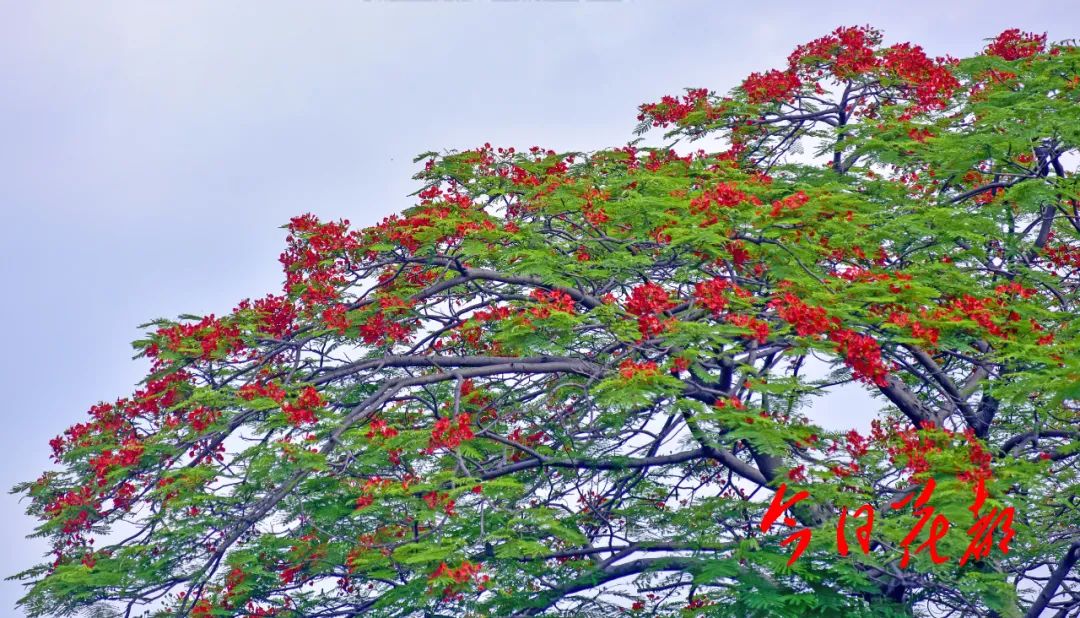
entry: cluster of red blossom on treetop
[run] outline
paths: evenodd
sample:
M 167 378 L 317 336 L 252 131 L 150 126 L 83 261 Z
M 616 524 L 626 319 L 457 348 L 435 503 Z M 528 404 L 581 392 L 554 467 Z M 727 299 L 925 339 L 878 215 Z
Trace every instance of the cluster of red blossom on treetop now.
M 951 69 L 957 62 L 950 58 L 929 58 L 921 47 L 904 42 L 881 48 L 882 32 L 867 26 L 838 28 L 829 34 L 797 47 L 789 57 L 787 69 L 751 73 L 740 86 L 750 104 L 760 104 L 792 101 L 809 85 L 816 96 L 826 93 L 819 81 L 827 75 L 838 81 L 854 80 L 863 77 L 881 80 L 913 103 L 913 109 L 904 116 L 910 119 L 911 114 L 944 107 L 961 84 Z M 651 122 L 653 126 L 662 127 L 677 124 L 695 111 L 707 110 L 706 119 L 711 122 L 723 114 L 725 106 L 713 106 L 706 89 L 693 89 L 682 97 L 664 96 L 660 102 L 641 105 L 638 120 Z M 1002 33 L 987 46 L 984 53 L 1011 61 L 1032 56 L 1045 50 L 1046 36 L 1010 29 Z
M 1008 29 L 996 37 L 986 48 L 986 54 L 997 56 L 1009 61 L 1030 57 L 1045 50 L 1047 35 L 1044 33 L 1040 35 L 1023 32 L 1018 29 Z
M 787 102 L 794 98 L 794 93 L 801 87 L 802 83 L 794 71 L 781 71 L 773 69 L 764 73 L 752 73 L 743 81 L 742 88 L 746 94 L 748 101 L 753 104 L 758 104 L 775 101 Z
M 280 339 L 286 338 L 295 332 L 298 313 L 295 306 L 286 296 L 269 295 L 263 298 L 257 299 L 253 304 L 248 300 L 241 301 L 235 312 L 253 310 L 259 320 L 258 327 L 259 332 Z
M 641 114 L 638 115 L 638 120 L 644 121 L 647 117 L 651 119 L 654 126 L 665 126 L 676 123 L 698 109 L 708 105 L 708 89 L 692 89 L 680 99 L 667 95 L 658 103 L 652 104 L 645 104 L 640 107 Z
M 177 371 L 147 383 L 145 387 L 136 391 L 131 399 L 121 398 L 114 403 L 100 403 L 91 407 L 88 413 L 92 420 L 88 423 L 78 423 L 50 441 L 54 460 L 59 461 L 63 454 L 71 448 L 82 448 L 103 444 L 119 444 L 136 436 L 133 420 L 138 418 L 157 419 L 168 409 L 180 400 L 180 387 L 188 383 L 190 375 L 183 371 Z
M 163 342 L 166 349 L 172 352 L 181 352 L 187 340 L 195 340 L 199 347 L 198 359 L 210 360 L 221 353 L 233 354 L 243 349 L 244 345 L 240 337 L 240 328 L 230 321 L 216 319 L 213 314 L 204 317 L 198 323 L 179 324 L 171 327 L 159 329 L 155 335 Z M 155 342 L 149 345 L 146 352 L 149 357 L 158 358 L 160 354 L 159 344 Z
M 826 69 L 835 79 L 846 80 L 873 72 L 883 77 L 897 81 L 900 88 L 911 91 L 918 108 L 927 109 L 942 106 L 960 84 L 948 68 L 954 61 L 944 58 L 930 59 L 919 46 L 903 42 L 875 52 L 881 41 L 881 33 L 869 27 L 841 27 L 831 34 L 799 47 L 789 58 L 789 71 L 809 79 L 820 77 Z

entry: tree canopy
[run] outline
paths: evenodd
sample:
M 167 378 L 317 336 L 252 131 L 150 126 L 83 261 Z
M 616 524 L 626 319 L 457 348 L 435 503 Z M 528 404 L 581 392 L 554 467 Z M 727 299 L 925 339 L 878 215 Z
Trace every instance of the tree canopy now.
M 969 59 L 931 58 L 914 43 L 887 44 L 873 27 L 845 27 L 796 48 L 784 67 L 753 74 L 725 95 L 700 87 L 641 106 L 637 131 L 655 140 L 585 153 L 490 147 L 420 155 L 416 205 L 369 228 L 298 215 L 288 225 L 283 293 L 241 302 L 231 314 L 155 319 L 135 347 L 151 372 L 131 396 L 99 404 L 50 443 L 57 468 L 19 487 L 54 551 L 46 562 L 17 576 L 29 586 L 21 605 L 30 615 L 281 616 L 961 616 L 1080 616 L 1080 489 L 1077 478 L 1080 395 L 1080 213 L 1076 166 L 1080 135 L 1080 48 L 1016 30 L 1005 31 Z M 828 430 L 806 416 L 814 402 L 851 382 L 877 399 L 880 409 L 845 410 L 851 418 L 874 418 L 871 432 Z

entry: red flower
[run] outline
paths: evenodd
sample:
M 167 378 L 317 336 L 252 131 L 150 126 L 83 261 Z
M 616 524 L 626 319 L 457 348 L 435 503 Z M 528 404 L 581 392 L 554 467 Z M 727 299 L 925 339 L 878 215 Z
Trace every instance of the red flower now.
M 250 401 L 260 397 L 270 398 L 279 404 L 284 401 L 286 394 L 284 390 L 277 384 L 273 382 L 265 383 L 259 383 L 250 383 L 245 385 L 239 389 L 238 394 L 241 398 Z
M 295 330 L 295 320 L 297 316 L 297 310 L 294 304 L 285 296 L 269 295 L 261 299 L 255 300 L 253 308 L 259 320 L 258 327 L 260 332 L 275 338 L 284 338 L 292 334 Z M 242 301 L 237 310 L 248 309 L 249 305 L 248 301 Z
M 651 361 L 647 361 L 642 363 L 637 363 L 629 359 L 625 359 L 619 366 L 620 375 L 626 379 L 631 379 L 638 375 L 647 376 L 657 375 L 658 371 L 658 367 L 656 363 Z
M 703 305 L 715 314 L 718 314 L 726 308 L 729 300 L 722 294 L 727 290 L 735 286 L 725 278 L 715 278 L 710 280 L 699 283 L 695 285 L 695 297 Z
M 202 432 L 220 418 L 221 412 L 216 410 L 212 410 L 203 406 L 200 406 L 188 412 L 187 417 L 188 421 L 196 432 Z
M 641 105 L 638 120 L 643 121 L 647 118 L 651 118 L 653 126 L 663 127 L 679 122 L 700 106 L 707 105 L 708 90 L 704 89 L 693 89 L 680 99 L 670 96 L 664 96 L 659 103 Z
M 1006 30 L 996 37 L 985 49 L 986 54 L 1000 57 L 1008 61 L 1029 57 L 1044 51 L 1047 38 L 1047 34 L 1038 35 L 1026 32 L 1022 32 L 1018 29 L 1014 28 Z
M 370 423 L 366 438 L 373 439 L 377 437 L 388 438 L 394 437 L 398 434 L 397 430 L 387 425 L 386 421 L 375 417 Z
M 632 314 L 640 316 L 658 313 L 666 310 L 672 306 L 668 292 L 656 283 L 646 283 L 632 289 L 627 304 L 627 311 Z
M 809 74 L 821 62 L 825 62 L 832 74 L 837 78 L 845 79 L 864 73 L 877 66 L 878 61 L 872 48 L 881 41 L 881 32 L 868 27 L 840 27 L 830 34 L 798 47 L 789 57 L 789 65 L 792 70 L 800 70 Z
M 556 290 L 548 291 L 539 288 L 533 290 L 530 296 L 541 305 L 530 310 L 532 314 L 541 319 L 549 317 L 552 311 L 556 311 L 566 313 L 573 315 L 575 312 L 574 301 L 570 295 L 564 292 Z
M 430 454 L 441 448 L 454 449 L 463 442 L 475 438 L 471 426 L 471 416 L 467 413 L 461 413 L 456 418 L 442 417 L 437 420 L 433 428 L 426 452 Z
M 838 329 L 829 334 L 829 338 L 838 344 L 841 352 L 845 357 L 845 362 L 851 367 L 856 378 L 864 382 L 882 387 L 887 386 L 889 371 L 882 358 L 880 346 L 872 337 L 844 329 Z
M 749 102 L 755 104 L 774 101 L 790 101 L 793 97 L 793 93 L 801 86 L 801 82 L 796 74 L 790 70 L 782 72 L 777 70 L 771 70 L 763 74 L 753 73 L 742 83 L 742 88 L 746 93 Z
M 784 210 L 796 210 L 800 208 L 809 201 L 809 197 L 802 190 L 797 192 L 780 200 L 774 201 L 772 205 L 771 216 L 776 217 L 780 216 Z
M 689 205 L 691 213 L 708 215 L 702 225 L 707 227 L 718 221 L 714 207 L 723 208 L 731 208 L 745 201 L 753 203 L 760 203 L 756 197 L 748 195 L 740 190 L 734 184 L 720 182 L 711 189 L 706 189 L 698 196 L 691 198 Z
M 639 331 L 643 339 L 662 333 L 665 329 L 665 323 L 657 316 L 673 306 L 667 291 L 655 283 L 646 283 L 632 289 L 626 305 L 628 312 L 639 317 L 638 321 Z
M 737 326 L 748 328 L 759 344 L 764 344 L 768 338 L 770 333 L 769 324 L 750 316 L 737 314 L 728 316 L 727 320 L 731 323 Z
M 825 333 L 835 327 L 835 321 L 830 319 L 824 309 L 817 307 L 810 307 L 794 295 L 786 292 L 783 296 L 770 302 L 769 306 L 776 309 L 780 318 L 794 326 L 797 334 L 801 336 L 810 336 Z
M 322 314 L 323 322 L 329 327 L 337 330 L 340 334 L 344 334 L 349 327 L 350 323 L 347 317 L 348 308 L 344 305 L 338 304 L 325 309 Z
M 450 599 L 470 585 L 475 585 L 477 590 L 483 590 L 489 580 L 489 576 L 481 575 L 481 564 L 475 564 L 464 560 L 458 567 L 450 567 L 444 562 L 428 577 L 429 583 L 440 579 L 450 582 L 442 591 L 444 599 Z
M 379 311 L 358 327 L 361 338 L 365 343 L 373 345 L 380 345 L 390 342 L 407 342 L 410 334 L 410 328 L 402 323 L 387 320 L 384 311 Z
M 212 313 L 196 323 L 181 324 L 171 327 L 160 329 L 154 334 L 156 339 L 165 339 L 164 346 L 172 352 L 189 351 L 193 343 L 198 345 L 200 352 L 198 357 L 202 360 L 209 360 L 223 354 L 233 354 L 242 350 L 244 346 L 241 340 L 239 327 L 232 323 L 216 319 Z M 149 356 L 156 357 L 160 349 L 156 343 L 146 351 Z
M 286 403 L 281 407 L 290 423 L 296 426 L 300 426 L 304 424 L 313 424 L 317 422 L 315 414 L 315 410 L 321 407 L 324 403 L 318 391 L 313 387 L 307 386 L 301 392 L 294 404 Z
M 916 103 L 923 108 L 940 107 L 944 105 L 959 86 L 959 82 L 948 67 L 949 61 L 940 57 L 932 61 L 926 56 L 921 47 L 903 43 L 890 47 L 884 51 L 884 66 L 886 70 L 901 80 L 904 86 L 913 91 Z

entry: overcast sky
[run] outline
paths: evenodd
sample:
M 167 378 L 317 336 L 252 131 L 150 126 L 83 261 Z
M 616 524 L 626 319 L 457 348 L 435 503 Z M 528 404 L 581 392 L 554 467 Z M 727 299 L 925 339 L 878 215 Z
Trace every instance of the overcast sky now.
M 6 403 L 0 440 L 0 487 L 35 478 L 49 466 L 47 440 L 84 417 L 89 404 L 129 394 L 146 367 L 129 359 L 139 323 L 180 313 L 226 313 L 241 299 L 280 290 L 281 224 L 304 211 L 365 226 L 411 204 L 413 156 L 426 150 L 492 145 L 586 150 L 626 144 L 635 123 L 636 106 L 693 85 L 727 91 L 748 73 L 780 66 L 793 47 L 842 25 L 871 24 L 885 30 L 887 42 L 914 41 L 933 54 L 965 55 L 981 49 L 984 39 L 1010 27 L 1049 33 L 1051 39 L 1080 37 L 1080 10 L 1065 2 L 769 2 L 760 4 L 678 0 L 544 1 L 517 0 L 308 2 L 65 3 L 0 0 L 0 205 L 6 232 L 0 246 L 3 286 L 0 319 L 8 349 L 0 357 L 0 379 Z M 39 560 L 44 544 L 23 539 L 33 525 L 13 496 L 2 496 L 0 526 L 10 560 L 0 562 L 5 577 Z M 874 408 L 852 391 L 817 411 L 828 425 L 864 426 Z M 13 615 L 19 584 L 0 582 L 0 616 Z

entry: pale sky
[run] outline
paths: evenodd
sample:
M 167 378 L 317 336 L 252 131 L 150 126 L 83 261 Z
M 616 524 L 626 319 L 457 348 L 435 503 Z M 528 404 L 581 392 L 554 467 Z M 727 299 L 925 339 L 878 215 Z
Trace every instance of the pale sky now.
M 138 324 L 160 316 L 227 312 L 241 299 L 280 290 L 281 224 L 303 211 L 367 226 L 410 204 L 414 155 L 428 150 L 492 145 L 580 150 L 622 145 L 632 138 L 637 106 L 691 86 L 727 91 L 749 73 L 780 66 L 793 47 L 842 25 L 870 24 L 884 30 L 887 42 L 913 41 L 933 55 L 967 55 L 1008 26 L 1048 33 L 1052 40 L 1080 37 L 1080 9 L 1061 1 L 795 2 L 740 3 L 668 0 L 473 0 L 309 2 L 0 2 L 0 208 L 9 233 L 0 247 L 4 289 L 0 312 L 8 350 L 0 356 L 0 378 L 7 403 L 0 439 L 0 487 L 35 478 L 49 466 L 47 440 L 84 417 L 90 404 L 130 394 L 146 367 L 129 359 Z M 10 575 L 37 562 L 46 546 L 23 538 L 34 526 L 12 495 L 0 500 L 0 528 L 9 557 L 0 575 Z M 819 411 L 825 424 L 864 426 L 873 411 L 854 388 Z M 0 616 L 17 616 L 18 584 L 0 581 Z

